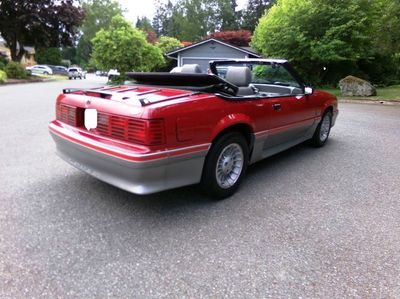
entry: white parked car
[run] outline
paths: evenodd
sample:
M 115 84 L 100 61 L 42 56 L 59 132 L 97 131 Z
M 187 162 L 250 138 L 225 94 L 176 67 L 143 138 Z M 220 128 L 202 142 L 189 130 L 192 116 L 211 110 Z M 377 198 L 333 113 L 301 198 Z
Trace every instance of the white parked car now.
M 33 74 L 38 74 L 51 75 L 53 74 L 53 70 L 49 67 L 45 65 L 36 65 L 34 66 L 25 68 L 28 70 Z
M 120 75 L 119 71 L 116 69 L 110 69 L 107 75 L 107 76 L 110 81 L 113 77 L 118 76 Z

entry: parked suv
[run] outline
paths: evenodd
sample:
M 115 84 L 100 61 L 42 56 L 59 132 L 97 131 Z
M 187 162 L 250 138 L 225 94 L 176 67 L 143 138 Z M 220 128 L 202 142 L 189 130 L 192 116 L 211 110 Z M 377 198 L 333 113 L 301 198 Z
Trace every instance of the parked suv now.
M 68 76 L 70 80 L 73 79 L 77 79 L 77 78 L 81 79 L 85 79 L 86 77 L 86 72 L 84 72 L 81 68 L 77 67 L 70 67 L 68 70 Z

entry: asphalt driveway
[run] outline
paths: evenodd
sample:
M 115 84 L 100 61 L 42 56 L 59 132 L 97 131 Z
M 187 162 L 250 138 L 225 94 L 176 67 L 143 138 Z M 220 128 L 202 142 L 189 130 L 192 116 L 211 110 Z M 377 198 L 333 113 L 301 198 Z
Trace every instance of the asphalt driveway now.
M 227 200 L 215 202 L 207 200 L 192 186 L 148 196 L 136 196 L 101 182 L 69 166 L 55 155 L 55 147 L 47 131 L 47 123 L 54 115 L 54 100 L 61 88 L 97 86 L 101 80 L 93 78 L 88 80 L 20 85 L 0 87 L 0 298 L 103 298 L 110 297 L 133 298 L 203 298 L 207 297 L 252 298 L 400 298 L 400 107 L 353 104 L 342 104 L 340 114 L 329 141 L 324 148 L 316 149 L 301 145 L 252 166 L 239 192 Z

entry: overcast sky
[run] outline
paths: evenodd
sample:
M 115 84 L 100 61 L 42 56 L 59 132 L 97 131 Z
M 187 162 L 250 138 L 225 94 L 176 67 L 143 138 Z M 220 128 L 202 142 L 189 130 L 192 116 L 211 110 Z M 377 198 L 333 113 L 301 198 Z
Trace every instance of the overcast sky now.
M 155 12 L 155 0 L 118 0 L 123 8 L 126 9 L 125 17 L 134 23 L 136 23 L 137 17 L 141 17 L 146 16 L 151 20 Z M 242 9 L 247 4 L 247 0 L 237 0 L 238 9 Z M 164 0 L 165 3 L 168 0 Z

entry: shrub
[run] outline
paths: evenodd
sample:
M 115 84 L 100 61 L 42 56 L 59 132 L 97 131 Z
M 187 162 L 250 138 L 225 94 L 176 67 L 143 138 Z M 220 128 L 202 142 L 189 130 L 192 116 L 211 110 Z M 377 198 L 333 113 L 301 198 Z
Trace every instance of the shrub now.
M 7 75 L 5 71 L 0 70 L 0 84 L 5 82 L 7 78 Z
M 60 65 L 62 61 L 62 55 L 60 49 L 56 48 L 40 48 L 36 49 L 36 59 L 38 64 L 43 64 Z
M 4 70 L 5 68 L 8 63 L 8 59 L 0 55 L 0 70 Z
M 23 79 L 27 78 L 27 74 L 26 71 L 23 66 L 19 63 L 12 61 L 10 61 L 5 68 L 5 72 L 6 72 L 8 77 L 10 78 L 19 79 Z

